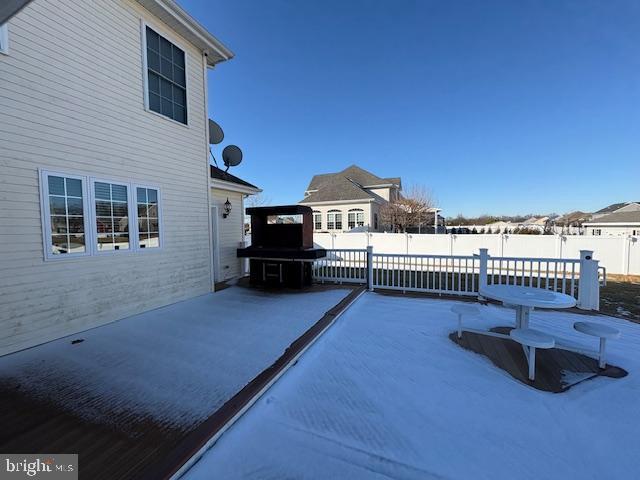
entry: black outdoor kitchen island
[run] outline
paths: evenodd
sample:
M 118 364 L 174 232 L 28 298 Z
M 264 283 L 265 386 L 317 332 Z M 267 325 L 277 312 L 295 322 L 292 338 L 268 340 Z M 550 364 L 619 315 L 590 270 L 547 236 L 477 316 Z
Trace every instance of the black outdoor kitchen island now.
M 251 216 L 251 246 L 237 250 L 237 257 L 250 259 L 250 280 L 252 284 L 282 286 L 298 288 L 312 284 L 312 261 L 326 256 L 326 249 L 314 248 L 313 241 L 313 227 L 312 208 L 298 205 L 247 208 L 246 213 Z

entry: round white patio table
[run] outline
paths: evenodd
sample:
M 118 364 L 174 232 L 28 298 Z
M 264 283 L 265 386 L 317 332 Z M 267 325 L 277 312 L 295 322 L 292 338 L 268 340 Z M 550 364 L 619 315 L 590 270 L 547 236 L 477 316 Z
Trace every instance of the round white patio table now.
M 480 288 L 479 291 L 480 296 L 504 302 L 516 306 L 516 328 L 528 328 L 530 311 L 534 308 L 570 308 L 576 305 L 576 299 L 569 295 L 539 288 L 511 285 L 488 285 Z

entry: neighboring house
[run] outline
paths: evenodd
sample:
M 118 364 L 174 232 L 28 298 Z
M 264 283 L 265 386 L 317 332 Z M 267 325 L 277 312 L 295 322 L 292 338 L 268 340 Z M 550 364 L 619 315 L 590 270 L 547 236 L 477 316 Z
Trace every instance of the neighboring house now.
M 245 260 L 237 258 L 236 250 L 244 240 L 244 200 L 247 196 L 257 194 L 262 191 L 258 187 L 214 166 L 210 166 L 210 177 L 213 238 L 214 252 L 214 275 L 216 282 L 238 278 L 244 274 L 243 267 Z
M 612 204 L 602 209 L 597 211 L 592 214 L 591 220 L 596 220 L 606 215 L 616 212 L 640 211 L 640 202 L 622 202 L 620 203 Z
M 207 114 L 207 69 L 232 57 L 232 53 L 172 0 L 121 0 L 117 1 L 33 0 L 4 26 L 3 52 L 0 56 L 0 157 L 2 163 L 0 189 L 0 255 L 2 270 L 0 281 L 0 355 L 164 305 L 211 291 L 214 283 L 209 181 Z
M 311 181 L 305 192 L 305 197 L 298 203 L 311 207 L 314 212 L 314 231 L 328 231 L 333 232 L 354 230 L 379 231 L 383 230 L 379 214 L 381 206 L 398 198 L 402 187 L 400 178 L 381 178 L 353 164 L 341 172 L 315 175 Z
M 599 217 L 584 224 L 585 232 L 587 235 L 618 236 L 640 236 L 640 207 L 636 210 L 625 210 L 621 209 L 613 213 Z

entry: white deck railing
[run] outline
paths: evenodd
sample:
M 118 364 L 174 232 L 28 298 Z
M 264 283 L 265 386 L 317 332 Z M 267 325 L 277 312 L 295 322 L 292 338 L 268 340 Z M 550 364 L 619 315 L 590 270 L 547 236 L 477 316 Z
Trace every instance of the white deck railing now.
M 322 282 L 367 284 L 370 289 L 385 289 L 459 295 L 477 296 L 480 285 L 503 284 L 529 286 L 568 294 L 579 300 L 579 307 L 587 309 L 598 309 L 599 286 L 606 281 L 606 272 L 598 266 L 598 262 L 591 259 L 592 251 L 581 251 L 581 259 L 534 258 L 522 257 L 490 257 L 485 249 L 480 249 L 480 254 L 471 256 L 386 254 L 375 253 L 371 246 L 367 249 L 327 249 L 327 257 L 314 262 L 313 274 L 316 281 Z

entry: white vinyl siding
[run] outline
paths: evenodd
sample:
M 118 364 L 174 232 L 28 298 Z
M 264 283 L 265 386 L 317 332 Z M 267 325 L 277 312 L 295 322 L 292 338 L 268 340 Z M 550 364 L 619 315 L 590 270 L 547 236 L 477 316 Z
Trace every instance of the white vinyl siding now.
M 216 236 L 218 243 L 217 253 L 218 257 L 216 261 L 218 269 L 218 275 L 217 282 L 230 279 L 235 278 L 241 275 L 241 261 L 237 256 L 237 250 L 240 244 L 244 239 L 244 227 L 243 194 L 236 192 L 223 190 L 213 187 L 211 196 L 212 206 L 217 206 L 218 217 L 217 220 L 218 231 Z M 231 211 L 226 218 L 223 217 L 224 209 L 224 205 L 228 198 L 232 206 Z
M 202 53 L 134 1 L 39 0 L 31 3 L 10 20 L 10 56 L 0 56 L 0 77 L 3 83 L 0 98 L 0 162 L 3 168 L 0 189 L 0 355 L 211 291 L 207 153 Z M 85 178 L 105 179 L 130 185 L 147 184 L 160 188 L 162 205 L 160 232 L 161 248 L 116 252 L 50 261 L 43 260 L 43 236 L 38 168 L 53 172 L 76 173 Z M 145 111 L 140 26 L 142 20 L 168 38 L 178 37 L 187 57 L 189 127 Z M 93 224 L 86 224 L 87 231 L 93 231 Z M 86 185 L 87 201 L 91 186 Z

